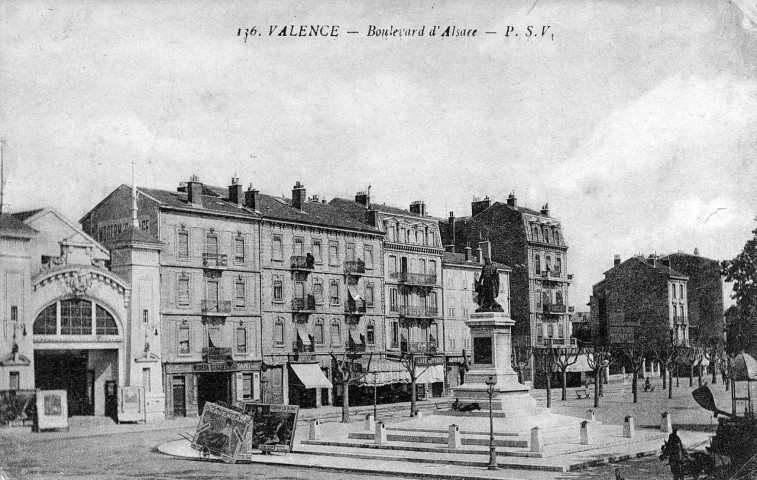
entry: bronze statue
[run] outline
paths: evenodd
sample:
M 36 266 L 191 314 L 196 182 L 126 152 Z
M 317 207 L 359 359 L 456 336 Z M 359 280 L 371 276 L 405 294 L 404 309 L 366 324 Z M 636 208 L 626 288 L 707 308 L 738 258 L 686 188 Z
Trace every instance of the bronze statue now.
M 475 312 L 504 312 L 502 306 L 496 301 L 499 291 L 499 274 L 497 268 L 491 263 L 490 259 L 486 259 L 476 286 L 476 291 L 478 294 L 478 307 Z

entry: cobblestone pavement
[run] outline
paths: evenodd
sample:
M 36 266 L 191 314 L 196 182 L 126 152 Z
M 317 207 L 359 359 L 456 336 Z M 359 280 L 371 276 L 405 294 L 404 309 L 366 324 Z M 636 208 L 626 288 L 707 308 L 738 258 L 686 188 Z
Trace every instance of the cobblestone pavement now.
M 255 478 L 278 479 L 313 479 L 326 478 L 333 480 L 355 478 L 356 475 L 329 471 L 255 465 L 233 465 L 192 461 L 168 457 L 157 452 L 156 446 L 167 441 L 177 439 L 180 432 L 187 431 L 187 422 L 178 428 L 167 421 L 164 429 L 123 433 L 122 426 L 113 426 L 113 434 L 82 437 L 56 437 L 52 434 L 34 434 L 16 431 L 0 430 L 0 473 L 11 479 L 69 478 L 74 479 L 220 479 Z M 674 398 L 669 400 L 659 384 L 656 392 L 640 394 L 640 404 L 631 404 L 630 385 L 621 381 L 611 384 L 596 411 L 597 419 L 604 422 L 621 423 L 625 415 L 633 414 L 638 427 L 659 425 L 660 411 L 671 411 L 674 423 L 684 428 L 713 432 L 716 424 L 711 414 L 698 407 L 691 397 L 687 379 L 681 378 L 680 387 L 674 389 Z M 590 469 L 566 473 L 502 471 L 502 478 L 545 479 L 614 479 L 614 465 L 604 465 Z M 658 461 L 656 456 L 618 463 L 624 479 L 653 479 L 672 478 L 667 465 Z M 582 416 L 592 405 L 592 400 L 577 400 L 559 401 L 560 393 L 557 389 L 553 394 L 553 412 Z M 718 405 L 725 410 L 730 410 L 730 398 L 720 385 L 713 389 Z M 535 391 L 534 395 L 541 406 L 546 403 L 545 391 Z M 364 478 L 398 478 L 394 477 L 359 475 Z

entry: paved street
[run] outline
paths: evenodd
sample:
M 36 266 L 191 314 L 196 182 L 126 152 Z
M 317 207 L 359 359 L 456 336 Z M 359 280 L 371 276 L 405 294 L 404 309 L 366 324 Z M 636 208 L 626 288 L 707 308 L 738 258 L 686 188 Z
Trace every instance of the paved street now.
M 354 478 L 354 474 L 320 470 L 254 465 L 233 465 L 192 461 L 168 457 L 157 452 L 156 447 L 161 443 L 179 438 L 177 434 L 193 429 L 194 419 L 168 421 L 158 430 L 123 432 L 140 427 L 120 426 L 92 429 L 94 433 L 73 429 L 68 433 L 52 433 L 34 434 L 11 430 L 0 431 L 0 469 L 10 479 L 76 478 L 91 479 L 99 478 L 134 479 L 156 478 L 167 479 L 262 478 L 277 479 L 315 479 L 319 478 L 340 479 Z M 631 405 L 630 384 L 617 380 L 610 384 L 596 414 L 599 421 L 620 423 L 625 415 L 634 414 L 638 428 L 658 425 L 661 411 L 671 411 L 674 423 L 688 429 L 703 431 L 715 430 L 716 422 L 712 415 L 698 407 L 691 397 L 687 379 L 681 378 L 681 387 L 674 389 L 674 399 L 668 400 L 659 379 L 654 380 L 658 390 L 651 393 L 640 393 L 641 404 Z M 502 478 L 545 479 L 580 479 L 584 478 L 605 479 L 614 478 L 614 465 L 606 465 L 576 472 L 564 473 L 502 471 Z M 624 477 L 629 479 L 671 478 L 667 465 L 652 457 L 618 464 Z M 593 401 L 570 399 L 566 402 L 560 401 L 559 389 L 553 392 L 553 410 L 557 413 L 583 415 Z M 719 384 L 714 390 L 719 407 L 730 410 L 729 396 Z M 540 405 L 545 405 L 546 393 L 542 390 L 533 393 Z M 395 420 L 406 414 L 405 408 L 392 412 Z M 299 432 L 300 439 L 306 432 L 306 425 L 301 422 Z M 398 478 L 390 477 L 360 475 L 369 478 Z

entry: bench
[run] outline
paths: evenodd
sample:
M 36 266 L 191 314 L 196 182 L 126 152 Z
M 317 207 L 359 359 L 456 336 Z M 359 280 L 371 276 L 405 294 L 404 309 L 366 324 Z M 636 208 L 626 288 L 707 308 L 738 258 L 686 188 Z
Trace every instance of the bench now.
M 575 392 L 577 399 L 587 398 L 588 399 L 590 394 L 589 393 L 588 389 L 578 389 L 580 390 L 575 390 Z

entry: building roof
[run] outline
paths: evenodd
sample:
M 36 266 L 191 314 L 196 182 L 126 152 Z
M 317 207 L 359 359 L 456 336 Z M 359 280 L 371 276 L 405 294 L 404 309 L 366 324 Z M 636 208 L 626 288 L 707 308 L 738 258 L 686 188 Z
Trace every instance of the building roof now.
M 480 268 L 482 265 L 475 256 L 472 256 L 471 260 L 465 260 L 465 254 L 445 251 L 443 255 L 443 264 L 476 267 Z M 492 264 L 499 269 L 510 271 L 510 267 L 504 264 L 497 262 L 492 262 Z
M 349 213 L 353 218 L 357 218 L 364 222 L 365 214 L 369 208 L 350 199 L 338 198 L 334 198 L 329 203 Z M 409 216 L 432 221 L 432 222 L 439 220 L 427 215 L 425 216 L 397 207 L 386 205 L 385 203 L 381 204 L 374 204 L 370 204 L 370 210 L 377 211 L 383 213 Z
M 690 257 L 706 261 L 718 263 L 720 262 L 717 260 L 713 259 L 696 254 L 692 254 L 685 252 L 679 252 L 681 251 L 661 256 L 660 258 L 664 259 L 671 257 Z
M 38 232 L 27 225 L 21 220 L 10 214 L 4 213 L 0 215 L 0 233 L 26 237 L 33 237 Z
M 688 278 L 688 276 L 670 268 L 669 266 L 665 265 L 660 261 L 650 263 L 646 257 L 633 256 L 623 262 L 619 265 L 614 265 L 611 269 L 606 271 L 605 274 L 621 266 L 633 261 L 638 262 L 649 267 L 658 271 L 668 276 L 679 277 L 684 278 Z M 598 284 L 602 282 L 598 282 Z
M 38 209 L 37 209 L 19 212 L 13 213 L 12 215 L 19 220 L 24 221 L 42 211 L 43 209 L 42 208 Z
M 231 203 L 227 198 L 228 190 L 221 187 L 203 185 L 202 208 L 195 207 L 188 202 L 186 191 L 178 191 L 174 192 L 156 189 L 138 188 L 138 190 L 166 206 L 216 212 L 220 214 L 231 214 L 247 216 L 254 218 L 263 218 L 360 231 L 373 234 L 383 233 L 354 218 L 341 209 L 327 203 L 309 201 L 304 203 L 302 210 L 295 208 L 291 205 L 291 199 L 276 197 L 260 193 L 258 197 L 257 211 Z

